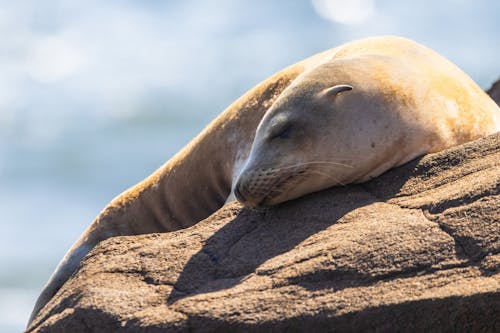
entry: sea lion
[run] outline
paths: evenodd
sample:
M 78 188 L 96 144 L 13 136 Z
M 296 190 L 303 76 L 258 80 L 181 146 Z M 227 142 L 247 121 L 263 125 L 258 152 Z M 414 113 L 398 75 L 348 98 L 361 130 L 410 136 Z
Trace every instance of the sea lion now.
M 249 206 L 271 205 L 337 184 L 364 181 L 417 156 L 487 135 L 500 129 L 500 111 L 494 102 L 465 74 L 442 57 L 427 48 L 412 41 L 397 37 L 378 37 L 352 42 L 313 56 L 281 71 L 249 91 L 230 106 L 182 150 L 149 177 L 117 197 L 104 209 L 64 257 L 39 297 L 30 318 L 30 323 L 43 306 L 49 301 L 76 269 L 81 259 L 99 242 L 113 236 L 173 231 L 191 226 L 220 208 L 234 190 L 240 201 Z M 335 167 L 316 169 L 312 165 L 330 164 Z

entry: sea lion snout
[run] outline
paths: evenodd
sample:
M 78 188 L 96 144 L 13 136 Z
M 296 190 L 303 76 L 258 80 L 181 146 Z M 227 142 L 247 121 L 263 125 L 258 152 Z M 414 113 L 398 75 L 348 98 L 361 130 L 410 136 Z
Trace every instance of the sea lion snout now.
M 262 175 L 257 169 L 253 171 L 245 171 L 241 173 L 237 179 L 233 189 L 234 194 L 239 202 L 243 204 L 244 206 L 254 208 L 260 206 L 267 191 L 264 187 L 266 182 L 264 177 Z
M 245 197 L 242 193 L 240 189 L 241 184 L 239 183 L 240 182 L 236 183 L 233 189 L 233 192 L 235 196 L 238 201 L 246 206 L 250 206 L 250 203 L 248 203 Z
M 242 171 L 237 179 L 233 188 L 233 192 L 240 203 L 245 206 L 253 208 L 273 205 L 287 200 L 289 194 L 295 190 L 296 186 L 302 182 L 307 174 L 307 163 L 300 163 L 281 167 L 266 167 L 247 168 Z

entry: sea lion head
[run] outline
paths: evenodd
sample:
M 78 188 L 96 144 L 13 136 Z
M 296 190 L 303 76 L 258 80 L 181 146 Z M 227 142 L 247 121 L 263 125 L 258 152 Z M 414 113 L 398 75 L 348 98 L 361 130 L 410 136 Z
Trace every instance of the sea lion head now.
M 364 181 L 378 175 L 403 159 L 399 155 L 404 153 L 405 137 L 412 132 L 407 125 L 401 126 L 404 120 L 397 111 L 401 104 L 401 98 L 392 98 L 386 83 L 376 79 L 368 79 L 373 76 L 365 62 L 358 63 L 348 60 L 324 64 L 299 78 L 286 89 L 270 108 L 258 126 L 249 156 L 234 183 L 233 190 L 237 199 L 246 206 L 252 207 L 273 205 L 333 186 Z
M 345 153 L 347 141 L 342 137 L 344 130 L 346 120 L 346 98 L 356 93 L 356 87 L 348 81 L 320 79 L 317 76 L 329 68 L 324 68 L 303 78 L 296 84 L 291 85 L 276 101 L 267 112 L 257 129 L 248 160 L 237 178 L 233 190 L 238 200 L 247 206 L 251 207 L 272 205 L 295 198 L 307 193 L 340 184 L 351 174 L 352 164 L 352 155 Z

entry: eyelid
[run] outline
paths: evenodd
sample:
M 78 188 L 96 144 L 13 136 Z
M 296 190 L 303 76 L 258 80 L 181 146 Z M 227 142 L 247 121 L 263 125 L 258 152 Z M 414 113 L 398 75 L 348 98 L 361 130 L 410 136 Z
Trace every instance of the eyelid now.
M 273 139 L 282 136 L 284 133 L 289 132 L 292 126 L 292 124 L 288 123 L 284 124 L 277 124 L 270 127 L 272 127 L 270 135 L 270 139 Z

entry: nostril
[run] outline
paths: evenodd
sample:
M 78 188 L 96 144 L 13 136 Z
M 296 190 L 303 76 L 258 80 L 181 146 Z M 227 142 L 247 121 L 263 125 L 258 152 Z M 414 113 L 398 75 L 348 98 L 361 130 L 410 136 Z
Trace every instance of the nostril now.
M 236 197 L 238 200 L 239 201 L 243 203 L 245 200 L 244 196 L 242 195 L 238 185 L 240 184 L 236 184 L 236 186 L 234 188 L 234 193 Z

